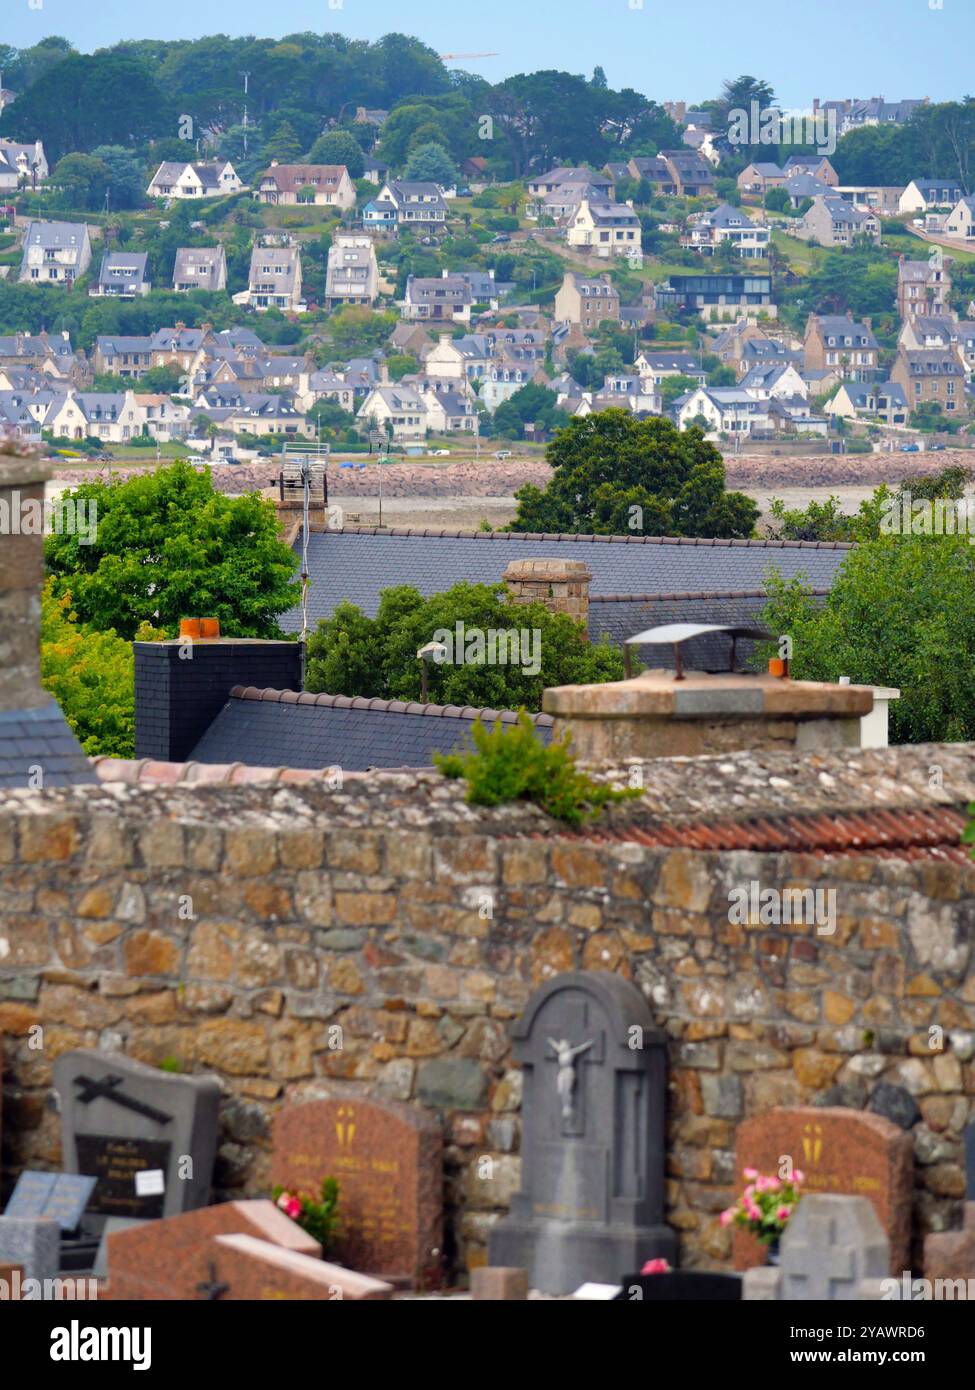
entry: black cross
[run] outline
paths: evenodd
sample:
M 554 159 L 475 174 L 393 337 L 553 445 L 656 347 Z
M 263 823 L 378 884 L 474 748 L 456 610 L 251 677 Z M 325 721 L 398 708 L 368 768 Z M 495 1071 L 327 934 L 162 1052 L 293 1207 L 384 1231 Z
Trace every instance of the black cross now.
M 197 1283 L 196 1288 L 198 1293 L 205 1294 L 208 1301 L 218 1300 L 231 1289 L 229 1284 L 218 1282 L 215 1263 L 210 1261 L 208 1267 L 208 1281 Z
M 103 1097 L 119 1105 L 149 1118 L 162 1125 L 171 1122 L 172 1116 L 148 1104 L 131 1098 L 118 1092 L 115 1088 L 123 1084 L 124 1077 L 110 1074 L 101 1081 L 85 1076 L 74 1077 L 74 1084 L 80 1088 L 78 1097 L 79 1103 L 86 1104 L 98 1097 Z

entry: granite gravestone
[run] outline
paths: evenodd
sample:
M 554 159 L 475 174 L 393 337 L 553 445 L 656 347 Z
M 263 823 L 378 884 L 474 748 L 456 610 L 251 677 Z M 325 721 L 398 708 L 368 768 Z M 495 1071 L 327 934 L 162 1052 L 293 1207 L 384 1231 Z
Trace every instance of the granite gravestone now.
M 424 1289 L 438 1288 L 442 1280 L 442 1130 L 439 1122 L 423 1111 L 403 1103 L 346 1097 L 287 1106 L 277 1112 L 273 1122 L 271 1184 L 301 1195 L 318 1197 L 324 1177 L 335 1177 L 339 1187 L 334 1255 L 346 1265 L 380 1279 Z
M 54 1086 L 60 1097 L 63 1165 L 67 1171 L 96 1177 L 98 1181 L 88 1205 L 88 1213 L 144 1219 L 174 1215 L 207 1204 L 216 1149 L 220 1086 L 215 1078 L 174 1075 L 115 1054 L 78 1050 L 63 1054 L 54 1066 Z
M 635 985 L 610 973 L 578 973 L 556 976 L 533 994 L 522 1017 L 512 1026 L 513 1052 L 524 1071 L 522 1188 L 512 1199 L 510 1213 L 493 1227 L 489 1239 L 489 1264 L 527 1267 L 531 1286 L 552 1294 L 567 1294 L 587 1282 L 619 1285 L 622 1276 L 655 1256 L 673 1261 L 676 1243 L 673 1231 L 663 1224 L 666 1079 L 666 1037 L 654 1025 L 646 1002 Z
M 803 1174 L 802 1190 L 807 1194 L 831 1193 L 869 1198 L 890 1244 L 891 1271 L 895 1276 L 910 1268 L 909 1250 L 913 1186 L 913 1144 L 910 1135 L 882 1116 L 845 1107 L 781 1107 L 748 1118 L 738 1126 L 736 1142 L 736 1172 L 741 1188 L 744 1184 L 743 1170 L 749 1166 L 766 1175 L 781 1175 L 784 1158 Z M 748 1231 L 736 1230 L 734 1237 L 735 1268 L 741 1269 L 764 1262 L 764 1250 Z
M 874 1281 L 881 1281 L 889 1274 L 890 1246 L 873 1206 L 866 1197 L 831 1195 L 803 1196 L 782 1235 L 779 1267 L 758 1267 L 745 1272 L 744 1291 L 745 1300 L 822 1301 L 854 1301 L 864 1297 Z
M 57 1221 L 61 1231 L 67 1233 L 76 1230 L 96 1184 L 96 1179 L 82 1175 L 26 1170 L 20 1174 L 4 1214 L 11 1217 L 34 1218 L 49 1218 Z
M 45 1218 L 38 1219 L 13 1217 L 5 1215 L 0 1218 L 0 1263 L 11 1262 L 22 1267 L 25 1279 L 42 1281 L 55 1278 L 58 1274 L 60 1259 L 60 1230 L 56 1220 Z

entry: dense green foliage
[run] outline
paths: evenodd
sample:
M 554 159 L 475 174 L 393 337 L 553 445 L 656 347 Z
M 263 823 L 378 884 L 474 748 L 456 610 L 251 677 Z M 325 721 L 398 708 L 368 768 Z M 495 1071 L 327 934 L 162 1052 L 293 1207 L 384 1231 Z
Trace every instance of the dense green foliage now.
M 506 601 L 504 586 L 463 583 L 425 599 L 412 585 L 383 590 L 376 618 L 370 618 L 351 602 L 340 603 L 308 640 L 307 689 L 345 695 L 414 700 L 421 696 L 421 672 L 417 651 L 444 631 L 456 635 L 458 622 L 463 625 L 465 640 L 455 643 L 454 662 L 428 663 L 430 702 L 497 709 L 527 708 L 538 710 L 545 687 L 621 679 L 624 673 L 622 653 L 605 643 L 589 643 L 581 626 L 566 614 L 554 614 L 542 604 L 513 605 Z M 493 664 L 468 648 L 467 636 L 515 630 L 524 633 L 531 643 L 526 664 Z
M 799 578 L 787 583 L 774 576 L 768 583 L 770 599 L 761 620 L 776 637 L 790 635 L 793 644 L 792 673 L 795 678 L 834 682 L 846 675 L 855 683 L 900 688 L 901 698 L 890 705 L 891 741 L 901 744 L 975 739 L 975 550 L 964 536 L 886 536 L 864 543 L 849 553 L 825 601 L 819 606 Z
M 436 764 L 446 777 L 464 779 L 468 784 L 468 803 L 492 806 L 523 800 L 536 804 L 551 817 L 577 826 L 597 817 L 609 803 L 642 795 L 638 789 L 620 789 L 596 781 L 577 767 L 571 753 L 569 735 L 553 738 L 547 746 L 538 738 L 527 712 L 520 710 L 517 725 L 505 727 L 499 720 L 489 729 L 479 718 L 471 728 L 475 751 L 463 754 L 434 755 Z
M 246 637 L 280 637 L 276 618 L 299 601 L 299 585 L 293 581 L 296 557 L 278 538 L 274 505 L 254 493 L 232 498 L 214 491 L 209 473 L 200 473 L 180 461 L 170 467 L 115 483 L 88 482 L 66 495 L 97 506 L 97 538 L 85 545 L 77 534 L 51 534 L 45 540 L 45 555 L 56 598 L 68 593 L 79 621 L 103 632 L 113 629 L 123 638 L 131 639 L 145 621 L 175 637 L 181 618 L 191 616 L 217 617 L 225 634 Z
M 752 535 L 759 508 L 745 495 L 725 491 L 725 466 L 721 454 L 695 427 L 681 432 L 671 421 L 661 418 L 637 419 L 624 410 L 612 409 L 572 420 L 547 447 L 546 455 L 554 474 L 544 491 L 530 484 L 515 493 L 520 505 L 511 530 L 591 534 L 674 535 L 744 538 Z

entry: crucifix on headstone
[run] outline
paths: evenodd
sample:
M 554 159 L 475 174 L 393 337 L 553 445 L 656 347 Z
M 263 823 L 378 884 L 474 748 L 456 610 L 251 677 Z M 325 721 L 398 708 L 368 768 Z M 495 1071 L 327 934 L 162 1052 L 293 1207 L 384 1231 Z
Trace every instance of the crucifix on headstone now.
M 161 1125 L 171 1122 L 172 1116 L 144 1102 L 139 1101 L 122 1093 L 118 1089 L 124 1082 L 124 1076 L 112 1075 L 97 1079 L 79 1075 L 74 1078 L 74 1084 L 79 1088 L 77 1099 L 80 1104 L 88 1104 L 96 1098 L 104 1098 L 122 1107 L 151 1119 Z
M 832 1215 L 815 1215 L 808 1218 L 800 1238 L 791 1240 L 789 1247 L 789 1266 L 786 1272 L 790 1285 L 794 1287 L 793 1297 L 822 1301 L 850 1296 L 856 1281 L 853 1246 L 838 1243 L 842 1238 Z
M 603 1030 L 588 1028 L 589 1012 L 586 1003 L 572 1001 L 563 1005 L 565 1025 L 559 1038 L 547 1038 L 548 1050 L 546 1060 L 557 1064 L 555 1084 L 561 1110 L 561 1133 L 565 1135 L 577 1135 L 585 1132 L 585 1090 L 577 1071 L 577 1064 L 601 1064 L 604 1060 L 605 1035 Z M 581 1035 L 582 1040 L 575 1044 L 571 1039 Z
M 218 1280 L 216 1266 L 214 1261 L 208 1261 L 208 1279 L 197 1284 L 196 1288 L 197 1292 L 205 1296 L 207 1301 L 217 1301 L 231 1289 L 229 1284 Z

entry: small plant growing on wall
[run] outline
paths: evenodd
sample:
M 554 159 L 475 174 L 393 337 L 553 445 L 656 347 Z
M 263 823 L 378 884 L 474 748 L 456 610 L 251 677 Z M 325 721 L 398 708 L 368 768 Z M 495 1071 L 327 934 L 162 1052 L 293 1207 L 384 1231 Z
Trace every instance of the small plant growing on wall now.
M 273 1197 L 278 1207 L 322 1246 L 323 1252 L 327 1252 L 331 1246 L 338 1220 L 338 1202 L 339 1188 L 337 1180 L 327 1176 L 322 1182 L 319 1199 L 290 1192 L 280 1186 L 273 1188 Z
M 505 728 L 499 721 L 490 730 L 479 718 L 471 728 L 475 750 L 466 754 L 434 755 L 436 765 L 447 778 L 463 778 L 468 783 L 467 802 L 491 806 L 519 800 L 531 801 L 554 818 L 576 826 L 601 814 L 607 804 L 641 795 L 640 789 L 618 789 L 595 781 L 577 767 L 569 746 L 569 734 L 545 744 L 536 736 L 530 716 L 522 708 L 516 725 Z

